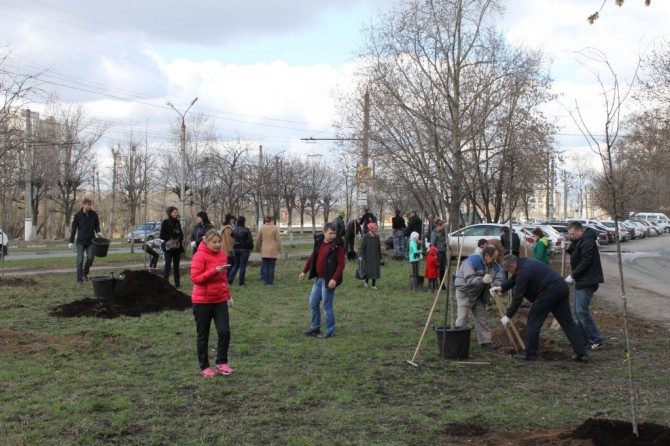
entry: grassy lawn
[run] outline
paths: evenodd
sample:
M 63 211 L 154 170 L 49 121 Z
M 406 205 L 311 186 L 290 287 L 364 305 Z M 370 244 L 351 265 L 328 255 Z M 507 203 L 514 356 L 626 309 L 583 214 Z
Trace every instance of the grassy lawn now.
M 418 369 L 409 365 L 435 296 L 425 292 L 407 292 L 408 263 L 387 261 L 378 291 L 369 290 L 353 279 L 354 265 L 349 263 L 335 299 L 338 336 L 323 340 L 301 335 L 309 324 L 308 296 L 312 283 L 296 282 L 303 260 L 278 261 L 276 286 L 261 287 L 258 266 L 249 267 L 246 287 L 231 286 L 237 309 L 231 309 L 232 338 L 229 363 L 237 372 L 231 376 L 208 379 L 199 376 L 195 347 L 195 326 L 191 312 L 165 312 L 107 320 L 92 318 L 59 319 L 48 315 L 52 307 L 93 295 L 90 285 L 76 286 L 71 274 L 35 276 L 33 286 L 10 286 L 0 281 L 0 435 L 8 445 L 70 444 L 85 445 L 129 444 L 306 445 L 420 445 L 453 444 L 465 424 L 492 430 L 523 430 L 575 427 L 590 417 L 627 419 L 630 412 L 620 319 L 596 301 L 597 318 L 608 340 L 607 348 L 593 354 L 589 364 L 578 364 L 562 359 L 523 363 L 513 361 L 506 350 L 484 351 L 472 340 L 470 360 L 489 364 L 465 365 L 440 360 L 434 333 L 429 330 L 417 359 Z M 640 419 L 665 425 L 670 417 L 670 365 L 667 330 L 634 320 L 634 356 Z M 543 342 L 565 358 L 572 352 L 562 332 L 543 330 Z M 444 298 L 433 320 L 436 326 L 444 320 Z M 494 310 L 490 310 L 492 327 L 499 328 Z M 182 280 L 187 294 L 191 287 L 190 280 Z M 217 339 L 212 331 L 211 347 Z M 269 324 L 250 316 L 258 315 Z

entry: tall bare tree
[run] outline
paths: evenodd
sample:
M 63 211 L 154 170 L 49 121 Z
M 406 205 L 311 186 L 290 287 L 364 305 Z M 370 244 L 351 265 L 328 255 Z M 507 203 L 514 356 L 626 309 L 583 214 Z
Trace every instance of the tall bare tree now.
M 631 94 L 633 81 L 622 86 L 616 72 L 603 52 L 594 48 L 587 48 L 579 53 L 580 61 L 594 76 L 600 87 L 603 109 L 602 137 L 591 129 L 582 113 L 578 101 L 575 111 L 572 115 L 574 121 L 579 128 L 592 151 L 598 156 L 602 166 L 602 180 L 606 186 L 616 228 L 621 217 L 623 208 L 622 204 L 621 189 L 617 182 L 616 155 L 616 145 L 620 130 L 620 125 L 624 104 Z M 639 436 L 638 429 L 636 405 L 636 394 L 634 382 L 633 360 L 628 322 L 627 302 L 622 262 L 622 257 L 619 237 L 615 237 L 617 249 L 617 258 L 621 297 L 623 306 L 624 335 L 626 343 L 627 359 L 626 363 L 629 382 L 629 398 L 631 414 L 631 419 L 634 435 Z M 638 59 L 635 72 L 640 64 Z

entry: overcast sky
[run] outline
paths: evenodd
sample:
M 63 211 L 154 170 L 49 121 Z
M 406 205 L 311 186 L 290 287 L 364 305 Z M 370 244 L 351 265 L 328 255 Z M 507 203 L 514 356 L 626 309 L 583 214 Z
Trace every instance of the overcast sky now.
M 114 124 L 102 145 L 109 147 L 122 140 L 130 130 L 147 132 L 149 139 L 158 143 L 170 137 L 166 124 L 178 115 L 164 104 L 171 100 L 179 110 L 185 109 L 194 97 L 200 98 L 192 109 L 212 118 L 223 138 L 242 138 L 264 146 L 270 152 L 292 151 L 310 155 L 326 149 L 330 144 L 305 144 L 299 138 L 333 136 L 333 89 L 349 86 L 353 64 L 352 56 L 361 43 L 360 26 L 373 21 L 381 8 L 388 8 L 391 0 L 193 0 L 189 2 L 170 0 L 117 1 L 113 2 L 62 0 L 0 0 L 0 44 L 8 45 L 13 53 L 12 68 L 23 73 L 49 68 L 46 80 L 62 101 L 84 103 L 92 116 Z M 575 52 L 590 46 L 604 51 L 623 80 L 630 78 L 635 61 L 653 42 L 666 37 L 670 14 L 670 1 L 657 1 L 645 8 L 642 0 L 627 0 L 621 9 L 610 0 L 595 25 L 588 25 L 585 18 L 601 6 L 603 0 L 507 0 L 507 15 L 500 25 L 513 43 L 542 48 L 552 62 L 550 70 L 559 100 L 547 109 L 549 116 L 559 120 L 561 149 L 573 149 L 585 145 L 568 116 L 567 108 L 573 108 L 576 97 L 594 127 L 603 113 L 594 76 L 575 61 Z M 108 152 L 102 149 L 99 157 L 104 158 Z

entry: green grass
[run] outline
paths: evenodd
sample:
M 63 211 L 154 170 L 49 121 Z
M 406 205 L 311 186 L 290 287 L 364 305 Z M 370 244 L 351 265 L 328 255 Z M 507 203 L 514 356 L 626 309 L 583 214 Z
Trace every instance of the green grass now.
M 564 361 L 514 362 L 504 351 L 481 351 L 473 339 L 470 360 L 486 362 L 490 365 L 460 365 L 440 360 L 433 330 L 427 334 L 414 367 L 409 364 L 435 296 L 424 292 L 413 294 L 406 290 L 409 264 L 389 261 L 383 269 L 378 291 L 363 289 L 362 282 L 353 280 L 353 264 L 349 264 L 335 299 L 338 337 L 322 340 L 301 335 L 309 324 L 308 297 L 312 282 L 301 283 L 296 280 L 304 260 L 278 261 L 276 286 L 269 288 L 260 286 L 257 267 L 249 267 L 246 287 L 231 286 L 237 309 L 231 309 L 232 337 L 229 362 L 236 372 L 232 377 L 201 378 L 195 351 L 195 326 L 191 312 L 166 312 L 107 320 L 91 318 L 58 319 L 48 315 L 55 305 L 93 296 L 89 286 L 76 286 L 70 274 L 35 276 L 36 286 L 14 287 L 0 284 L 0 435 L 8 445 L 72 444 L 81 445 L 133 444 L 302 445 L 408 445 L 450 444 L 450 428 L 455 423 L 475 423 L 490 429 L 572 428 L 591 416 L 626 419 L 629 413 L 627 382 L 620 335 L 586 365 Z M 638 410 L 643 420 L 665 424 L 670 416 L 670 384 L 667 334 L 641 329 L 634 340 L 634 360 L 640 395 Z M 557 342 L 553 349 L 571 353 L 562 332 L 543 331 L 543 338 Z M 444 318 L 444 299 L 433 321 L 439 326 Z M 183 270 L 185 292 L 192 287 Z M 209 345 L 214 347 L 216 335 L 212 332 Z M 246 313 L 266 319 L 269 325 Z M 498 320 L 490 311 L 492 325 Z

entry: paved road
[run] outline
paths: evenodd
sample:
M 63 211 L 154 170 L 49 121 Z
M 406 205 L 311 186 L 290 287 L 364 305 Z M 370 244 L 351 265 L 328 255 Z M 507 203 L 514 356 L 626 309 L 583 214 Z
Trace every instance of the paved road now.
M 623 243 L 621 247 L 624 282 L 624 288 L 629 312 L 635 315 L 664 325 L 670 328 L 670 235 L 662 235 L 657 237 Z M 606 283 L 597 291 L 597 296 L 621 308 L 623 304 L 616 252 L 615 246 L 611 245 L 601 248 L 601 255 Z

